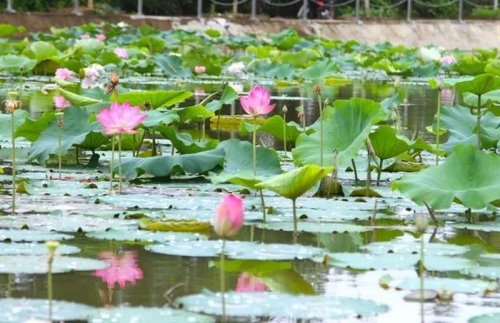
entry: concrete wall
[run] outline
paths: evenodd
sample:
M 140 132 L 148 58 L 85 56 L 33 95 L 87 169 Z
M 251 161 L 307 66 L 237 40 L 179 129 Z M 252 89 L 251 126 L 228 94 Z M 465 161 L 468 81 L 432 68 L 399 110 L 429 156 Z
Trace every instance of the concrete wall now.
M 79 25 L 92 22 L 97 23 L 104 21 L 117 23 L 121 21 L 134 25 L 148 24 L 164 30 L 173 28 L 196 29 L 215 28 L 232 35 L 240 35 L 248 33 L 263 35 L 268 32 L 278 32 L 289 27 L 295 28 L 300 34 L 309 36 L 322 35 L 328 38 L 346 40 L 354 39 L 360 42 L 377 43 L 387 41 L 408 46 L 421 46 L 432 44 L 448 49 L 458 48 L 465 50 L 469 50 L 480 47 L 487 48 L 499 46 L 500 42 L 500 23 L 493 21 L 467 21 L 463 22 L 443 20 L 417 21 L 410 23 L 403 21 L 367 21 L 359 24 L 351 20 L 323 20 L 309 21 L 305 23 L 300 20 L 284 19 L 261 19 L 257 22 L 250 21 L 249 17 L 238 17 L 238 19 L 212 18 L 207 17 L 200 22 L 192 17 L 137 17 L 126 15 L 118 15 L 100 16 L 89 14 L 81 16 L 75 16 L 69 13 L 65 14 L 57 13 L 13 13 L 0 13 L 0 23 L 7 23 L 25 26 L 30 32 L 39 31 L 49 31 L 51 26 L 59 27 Z

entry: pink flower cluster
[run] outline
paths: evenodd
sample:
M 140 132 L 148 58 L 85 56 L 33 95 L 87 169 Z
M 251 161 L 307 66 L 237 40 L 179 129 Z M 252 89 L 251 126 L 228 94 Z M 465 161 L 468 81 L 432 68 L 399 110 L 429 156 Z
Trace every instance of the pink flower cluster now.
M 452 55 L 446 55 L 441 57 L 440 61 L 442 65 L 451 65 L 456 63 L 457 62 L 454 56 Z
M 258 115 L 267 114 L 271 112 L 275 108 L 275 104 L 270 104 L 271 96 L 267 89 L 261 86 L 254 86 L 246 97 L 244 96 L 240 97 L 240 102 L 242 107 L 246 113 L 254 117 Z
M 106 135 L 111 135 L 128 133 L 130 134 L 137 133 L 135 128 L 142 123 L 147 116 L 146 114 L 141 114 L 138 106 L 133 107 L 127 102 L 121 105 L 117 102 L 113 102 L 110 108 L 101 110 L 96 118 L 101 124 Z
M 55 77 L 64 80 L 69 80 L 75 77 L 75 76 L 74 72 L 66 68 L 58 68 L 55 72 Z
M 237 283 L 235 291 L 238 292 L 263 292 L 268 290 L 267 285 L 259 279 L 249 273 L 243 272 L 239 277 L 237 281 Z
M 104 68 L 101 65 L 97 64 L 93 64 L 88 67 L 84 69 L 84 77 L 81 84 L 81 87 L 85 89 L 94 88 L 100 86 L 100 82 L 99 81 L 100 78 L 105 72 Z
M 53 99 L 54 105 L 57 110 L 61 110 L 67 107 L 71 106 L 71 103 L 62 96 L 57 94 L 58 95 L 54 95 Z
M 124 59 L 128 59 L 129 57 L 129 55 L 126 49 L 124 48 L 115 48 L 113 52 L 120 58 Z

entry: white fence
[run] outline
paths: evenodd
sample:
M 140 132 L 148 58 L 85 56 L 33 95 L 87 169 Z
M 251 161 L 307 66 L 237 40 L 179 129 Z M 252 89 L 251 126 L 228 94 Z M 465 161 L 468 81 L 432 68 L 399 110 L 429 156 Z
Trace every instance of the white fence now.
M 308 19 L 309 6 L 317 4 L 321 1 L 324 7 L 331 12 L 336 8 L 350 5 L 355 3 L 355 19 L 360 22 L 360 17 L 361 5 L 363 5 L 365 12 L 370 10 L 370 8 L 377 9 L 390 9 L 406 5 L 406 17 L 408 22 L 412 22 L 412 10 L 415 5 L 426 7 L 435 8 L 449 6 L 458 6 L 458 21 L 462 22 L 463 18 L 463 7 L 465 3 L 473 7 L 481 6 L 473 0 L 451 0 L 445 3 L 436 4 L 434 0 L 402 0 L 394 4 L 383 6 L 370 5 L 370 0 L 290 0 L 284 3 L 273 0 L 207 0 L 215 5 L 225 6 L 233 8 L 233 12 L 237 12 L 238 6 L 248 1 L 251 1 L 251 20 L 257 20 L 257 3 L 259 2 L 269 6 L 284 7 L 294 5 L 302 1 L 302 6 L 298 13 L 298 17 L 304 20 Z M 200 20 L 203 16 L 203 0 L 198 0 L 197 7 L 197 16 Z M 137 16 L 144 16 L 143 12 L 144 0 L 138 0 L 137 11 Z M 73 13 L 76 15 L 81 15 L 80 8 L 80 0 L 74 0 L 74 9 Z M 13 4 L 13 0 L 7 0 L 6 12 L 16 12 Z M 498 10 L 498 0 L 493 0 L 493 2 L 490 6 L 492 10 Z

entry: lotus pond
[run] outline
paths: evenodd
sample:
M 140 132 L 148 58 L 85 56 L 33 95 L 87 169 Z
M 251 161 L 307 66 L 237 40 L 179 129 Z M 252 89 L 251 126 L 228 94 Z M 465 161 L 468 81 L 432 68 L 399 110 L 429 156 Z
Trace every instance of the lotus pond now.
M 500 225 L 495 216 L 500 199 L 500 161 L 498 157 L 500 85 L 498 51 L 481 49 L 473 52 L 443 51 L 435 47 L 405 48 L 388 44 L 370 45 L 300 36 L 290 29 L 264 38 L 225 35 L 219 31 L 162 31 L 147 27 L 102 24 L 52 30 L 17 40 L 9 37 L 23 31 L 21 27 L 1 25 L 0 67 L 5 113 L 0 115 L 2 214 L 0 221 L 0 322 L 52 321 L 57 322 L 350 322 L 497 322 L 500 317 L 499 271 L 500 265 Z M 228 193 L 243 198 L 245 225 L 233 238 L 223 240 L 213 231 L 216 209 Z M 146 117 L 132 133 L 109 134 L 98 115 L 113 104 L 137 106 Z M 239 101 L 259 84 L 271 91 L 272 112 L 247 116 Z

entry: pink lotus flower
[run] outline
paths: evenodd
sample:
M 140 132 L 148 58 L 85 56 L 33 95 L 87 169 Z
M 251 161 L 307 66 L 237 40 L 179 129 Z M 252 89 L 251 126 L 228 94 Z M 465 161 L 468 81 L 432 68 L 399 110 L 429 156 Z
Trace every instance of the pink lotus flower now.
M 112 289 L 117 282 L 121 288 L 125 288 L 127 281 L 134 285 L 136 281 L 143 278 L 143 273 L 136 262 L 137 252 L 128 251 L 118 254 L 108 251 L 104 251 L 99 254 L 99 258 L 110 264 L 110 267 L 95 271 L 93 275 L 99 277 Z
M 239 231 L 243 224 L 244 220 L 243 203 L 242 199 L 234 195 L 228 194 L 223 200 L 217 209 L 216 212 L 215 224 L 214 229 L 217 234 L 223 237 L 233 237 Z
M 88 67 L 84 69 L 84 79 L 82 80 L 81 87 L 85 89 L 94 88 L 100 86 L 101 84 L 98 80 L 105 72 L 104 68 L 101 65 L 97 64 L 93 64 Z
M 238 292 L 263 292 L 268 290 L 266 284 L 259 279 L 255 277 L 250 274 L 243 272 L 239 277 L 237 281 L 237 285 L 235 291 Z
M 114 53 L 120 58 L 124 59 L 128 59 L 129 57 L 127 50 L 123 48 L 116 48 L 115 50 L 114 48 Z
M 56 109 L 61 110 L 67 107 L 71 106 L 71 103 L 62 96 L 60 95 L 54 95 L 53 99 L 54 105 Z
M 108 38 L 103 34 L 97 34 L 95 38 L 99 40 L 100 41 L 104 41 Z
M 128 102 L 121 105 L 117 102 L 113 102 L 110 108 L 101 110 L 97 116 L 97 119 L 101 124 L 106 135 L 111 135 L 127 133 L 131 134 L 138 133 L 134 128 L 141 124 L 147 116 L 146 114 L 141 114 L 138 106 L 132 108 Z
M 271 112 L 274 108 L 275 104 L 270 105 L 271 96 L 267 89 L 261 86 L 256 86 L 252 88 L 247 97 L 240 97 L 240 102 L 242 106 L 246 113 L 255 117 L 258 115 L 267 114 Z
M 82 34 L 84 35 L 81 35 L 81 39 L 90 39 L 91 38 L 90 35 L 86 34 Z
M 201 74 L 202 74 L 206 72 L 206 67 L 204 66 L 195 66 L 194 71 L 196 72 L 194 73 Z
M 440 63 L 444 65 L 451 65 L 456 63 L 457 62 L 454 56 L 452 55 L 447 55 L 442 57 L 441 56 Z
M 58 68 L 55 72 L 55 77 L 56 77 L 63 80 L 68 80 L 74 77 L 74 72 L 66 68 Z

